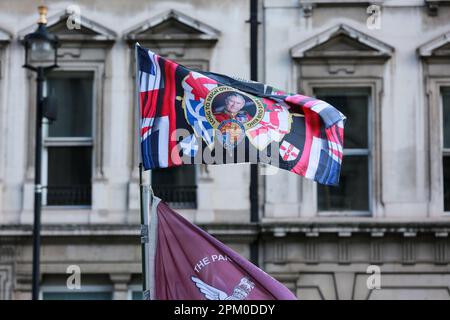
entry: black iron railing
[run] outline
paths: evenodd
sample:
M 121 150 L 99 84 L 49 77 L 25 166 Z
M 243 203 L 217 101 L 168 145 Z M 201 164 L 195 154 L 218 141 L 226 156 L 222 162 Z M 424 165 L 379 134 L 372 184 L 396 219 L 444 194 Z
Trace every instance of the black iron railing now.
M 92 194 L 91 185 L 81 185 L 77 186 L 48 186 L 44 187 L 44 194 L 46 194 L 46 205 L 51 206 L 63 205 L 76 206 L 82 206 L 91 205 L 92 201 Z M 184 186 L 162 185 L 155 185 L 153 188 L 155 195 L 167 203 L 173 208 L 184 209 L 193 209 L 197 207 L 197 186 Z
M 44 187 L 44 192 L 46 195 L 46 204 L 50 206 L 63 205 L 80 206 L 91 205 L 92 201 L 91 196 L 91 185 L 77 185 L 75 186 L 48 186 Z
M 154 194 L 170 205 L 173 208 L 192 209 L 197 207 L 197 195 L 196 191 L 198 186 L 184 186 L 162 185 L 154 185 L 153 188 Z

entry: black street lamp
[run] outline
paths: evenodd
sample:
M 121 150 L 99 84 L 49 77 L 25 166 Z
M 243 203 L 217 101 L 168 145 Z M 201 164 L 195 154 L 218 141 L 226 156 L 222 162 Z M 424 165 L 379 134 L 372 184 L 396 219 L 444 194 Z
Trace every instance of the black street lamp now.
M 32 282 L 32 299 L 37 300 L 39 296 L 39 290 L 40 272 L 39 268 L 40 262 L 40 241 L 41 219 L 42 190 L 41 179 L 41 157 L 42 135 L 42 123 L 44 112 L 44 105 L 45 99 L 43 93 L 43 84 L 45 80 L 46 72 L 57 67 L 57 37 L 49 32 L 46 27 L 47 21 L 46 15 L 48 10 L 46 6 L 39 6 L 38 9 L 40 17 L 38 21 L 38 27 L 36 31 L 25 36 L 23 42 L 25 49 L 25 63 L 23 67 L 38 73 L 37 74 L 36 128 L 35 135 L 35 180 L 34 203 L 33 245 L 33 259 Z

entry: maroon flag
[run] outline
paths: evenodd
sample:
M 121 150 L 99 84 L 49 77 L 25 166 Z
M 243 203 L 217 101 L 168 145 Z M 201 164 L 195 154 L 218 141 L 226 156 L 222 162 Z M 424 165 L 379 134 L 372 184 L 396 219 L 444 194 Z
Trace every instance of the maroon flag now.
M 282 284 L 219 241 L 175 212 L 159 199 L 155 197 L 153 201 L 151 217 L 150 231 L 149 256 L 150 298 L 158 300 L 296 300 L 295 295 Z

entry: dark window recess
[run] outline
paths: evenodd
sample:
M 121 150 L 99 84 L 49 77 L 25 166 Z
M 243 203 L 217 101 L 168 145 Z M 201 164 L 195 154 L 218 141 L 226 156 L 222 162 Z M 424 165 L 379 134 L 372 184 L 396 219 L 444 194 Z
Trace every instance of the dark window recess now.
M 112 300 L 112 292 L 97 292 L 43 292 L 42 297 L 43 300 Z
M 370 90 L 361 88 L 328 88 L 326 89 L 320 89 L 315 92 L 317 98 L 325 101 L 334 106 L 344 114 L 347 118 L 345 125 L 344 136 L 344 143 L 345 155 L 342 163 L 339 186 L 328 186 L 317 184 L 318 211 L 369 211 L 369 130 L 368 105 Z
M 195 168 L 195 165 L 184 165 L 184 166 L 162 169 L 156 169 L 152 170 L 152 187 L 156 196 L 168 203 L 173 208 L 197 208 L 197 192 Z
M 446 157 L 444 157 L 443 165 L 444 169 L 444 211 L 450 211 L 450 156 Z
M 368 90 L 336 90 L 328 89 L 326 90 L 318 90 L 317 98 L 327 102 L 338 109 L 340 111 L 347 117 L 345 124 L 344 137 L 344 149 L 368 149 L 368 98 L 369 94 Z
M 443 104 L 443 145 L 444 149 L 450 149 L 450 88 L 445 88 L 442 90 Z
M 142 291 L 132 291 L 131 294 L 131 300 L 143 300 L 143 295 Z
M 53 122 L 49 125 L 49 137 L 92 137 L 92 108 L 93 86 L 93 75 L 89 72 L 55 72 L 50 75 L 47 81 L 48 85 L 48 102 L 49 108 L 57 111 L 57 120 Z
M 444 88 L 442 92 L 443 102 L 443 149 L 443 188 L 444 194 L 443 198 L 444 204 L 444 211 L 450 211 L 450 88 Z
M 91 205 L 91 185 L 92 147 L 48 147 L 48 176 L 47 197 L 47 205 Z
M 48 128 L 48 134 L 44 139 L 44 145 L 47 151 L 47 186 L 44 186 L 44 204 L 49 205 L 64 205 L 87 206 L 91 205 L 91 186 L 93 138 L 93 87 L 94 76 L 93 72 L 60 71 L 50 72 L 47 81 L 47 104 L 50 110 L 56 110 L 56 120 L 49 123 Z
M 318 204 L 319 210 L 326 211 L 337 211 L 341 210 L 360 211 L 368 211 L 368 174 L 367 176 L 368 166 L 367 157 L 361 156 L 346 156 L 343 160 L 343 164 L 341 169 L 340 182 L 338 187 L 330 186 L 319 184 L 317 189 L 318 195 Z
M 443 162 L 444 188 L 444 211 L 450 211 L 450 156 L 447 156 L 443 158 Z

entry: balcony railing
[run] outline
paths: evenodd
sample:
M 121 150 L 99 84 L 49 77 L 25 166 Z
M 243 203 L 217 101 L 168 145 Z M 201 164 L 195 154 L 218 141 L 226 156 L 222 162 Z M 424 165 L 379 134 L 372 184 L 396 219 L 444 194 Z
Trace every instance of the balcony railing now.
M 91 205 L 92 201 L 91 196 L 91 185 L 79 185 L 77 186 L 48 186 L 44 187 L 44 193 L 46 196 L 46 205 L 51 206 L 57 206 L 61 205 L 68 206 L 87 206 Z
M 78 186 L 48 186 L 44 187 L 44 196 L 46 200 L 45 204 L 49 206 L 89 206 L 92 202 L 92 196 L 91 185 L 80 185 Z M 197 201 L 196 186 L 184 186 L 162 185 L 155 185 L 153 188 L 155 195 L 167 203 L 173 208 L 182 209 L 195 209 L 197 206 Z
M 154 185 L 153 188 L 154 194 L 170 205 L 172 208 L 181 209 L 193 209 L 197 207 L 197 193 L 196 195 L 197 186 L 184 186 L 162 185 Z

